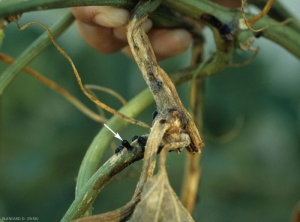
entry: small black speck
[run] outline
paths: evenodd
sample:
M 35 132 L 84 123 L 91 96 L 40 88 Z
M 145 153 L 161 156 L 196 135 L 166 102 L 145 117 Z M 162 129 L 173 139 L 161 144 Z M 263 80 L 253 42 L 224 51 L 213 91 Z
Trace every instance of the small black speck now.
M 260 32 L 255 33 L 255 37 L 258 38 L 262 36 L 263 36 L 263 32 L 262 31 Z
M 167 122 L 165 121 L 167 120 L 163 119 L 159 121 L 161 125 L 162 124 L 165 124 Z
M 140 137 L 136 135 L 132 137 L 132 141 L 133 141 L 139 138 Z
M 158 90 L 162 87 L 163 83 L 159 81 L 157 81 L 154 85 L 154 90 Z
M 172 108 L 167 111 L 170 113 L 177 111 L 177 109 L 173 108 Z
M 152 114 L 152 120 L 156 119 L 155 118 L 158 114 L 157 110 L 156 112 L 155 110 Z
M 121 153 L 121 151 L 125 148 L 122 146 L 120 146 L 115 149 L 115 154 L 117 154 Z
M 231 30 L 229 26 L 225 24 L 223 24 L 219 29 L 219 31 L 220 35 L 224 35 L 232 33 L 231 32 Z
M 147 66 L 147 68 L 146 69 L 148 74 L 152 76 L 154 75 L 154 74 L 152 66 Z
M 123 140 L 122 143 L 123 146 L 125 147 L 129 150 L 131 150 L 133 148 L 127 140 Z
M 141 137 L 139 137 L 138 140 L 139 145 L 143 147 L 145 146 L 147 142 L 147 138 Z

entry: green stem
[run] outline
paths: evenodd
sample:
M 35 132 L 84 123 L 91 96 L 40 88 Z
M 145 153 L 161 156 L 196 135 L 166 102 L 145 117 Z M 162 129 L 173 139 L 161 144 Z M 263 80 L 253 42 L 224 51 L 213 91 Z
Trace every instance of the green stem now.
M 32 60 L 48 46 L 51 42 L 48 32 L 45 32 L 30 45 L 16 58 L 15 62 L 11 65 L 1 74 L 0 79 L 0 95 L 3 93 L 6 88 L 22 69 Z M 72 23 L 74 19 L 74 18 L 71 12 L 68 12 L 66 15 L 50 28 L 51 31 L 54 37 L 55 38 L 56 38 L 68 28 Z
M 228 23 L 232 22 L 236 17 L 238 17 L 241 12 L 238 10 L 230 9 L 217 4 L 210 1 L 188 0 L 164 0 L 162 4 L 167 7 L 179 12 L 187 16 L 200 20 L 201 15 L 205 13 L 205 14 L 209 14 L 214 16 L 216 17 L 223 22 Z
M 294 29 L 288 26 L 274 26 L 270 25 L 269 27 L 262 31 L 264 37 L 276 43 L 284 48 L 290 52 L 298 58 L 300 58 L 300 33 L 298 32 Z M 254 29 L 258 29 L 263 27 L 267 25 L 277 23 L 272 19 L 267 17 L 262 19 L 253 26 Z
M 93 5 L 108 5 L 130 9 L 138 2 L 134 0 L 102 0 L 70 0 L 66 1 L 62 0 L 36 0 L 26 1 L 20 0 L 8 1 L 0 1 L 0 18 L 6 16 L 30 11 L 48 9 L 69 7 Z M 209 1 L 189 0 L 164 0 L 162 4 L 165 6 L 181 13 L 199 20 L 202 14 L 204 13 L 212 15 L 216 17 L 224 23 L 237 23 L 238 19 L 242 18 L 240 11 L 226 8 Z M 300 58 L 300 52 L 299 48 L 300 44 L 300 33 L 294 31 L 287 26 L 282 26 L 282 28 L 276 30 L 270 27 L 266 36 L 269 39 L 275 42 L 285 48 L 298 58 Z M 277 21 L 264 17 L 255 25 L 266 23 L 276 23 Z M 241 34 L 246 31 L 240 31 L 239 33 Z M 261 0 L 256 0 L 255 4 Z M 287 41 L 286 36 L 288 36 L 289 41 Z M 299 28 L 295 28 L 295 30 L 299 30 Z
M 51 9 L 64 8 L 80 6 L 101 5 L 113 6 L 125 8 L 130 9 L 128 8 L 133 8 L 137 1 L 133 0 L 67 0 L 69 1 L 63 0 L 32 0 L 28 1 L 20 0 L 10 0 L 5 1 L 0 1 L 0 18 L 6 17 L 12 15 L 20 14 L 26 12 L 33 11 L 37 11 Z
M 61 8 L 81 6 L 99 5 L 104 6 L 111 6 L 124 8 L 131 9 L 137 4 L 137 0 L 101 0 L 84 0 L 86 1 L 72 0 L 65 1 L 57 0 L 33 0 L 29 1 L 17 0 L 12 1 L 8 1 L 0 2 L 0 19 L 10 15 L 19 14 L 32 11 L 52 9 Z M 173 28 L 185 28 L 191 31 L 192 26 L 189 21 L 184 21 L 173 13 L 168 8 L 161 6 L 153 13 L 150 17 L 153 22 L 154 27 Z M 1 42 L 1 34 L 0 36 L 0 44 Z
M 144 153 L 142 148 L 134 148 L 134 150 L 129 152 L 123 152 L 122 154 L 118 154 L 113 156 L 103 165 L 99 168 L 96 172 L 88 181 L 81 191 L 77 196 L 64 216 L 61 221 L 66 222 L 80 218 L 84 215 L 87 209 L 90 208 L 99 193 L 102 189 L 114 176 L 120 172 L 129 165 L 136 161 L 137 161 L 143 158 Z M 142 92 L 149 92 L 147 89 Z
M 197 19 L 201 19 L 201 15 L 204 13 L 212 15 L 216 17 L 223 22 L 228 23 L 235 22 L 237 26 L 237 21 L 243 17 L 240 11 L 226 8 L 218 5 L 212 2 L 205 1 L 191 0 L 164 0 L 163 3 L 166 6 L 174 10 Z M 291 53 L 298 58 L 300 58 L 300 33 L 291 28 L 287 26 L 270 26 L 263 31 L 263 36 L 275 42 L 283 47 Z M 279 23 L 275 20 L 267 17 L 265 17 L 255 24 L 253 28 L 261 28 L 266 25 L 274 23 Z M 247 36 L 251 35 L 253 36 L 255 35 L 248 30 L 239 30 L 238 35 L 238 39 L 240 39 L 240 34 L 245 36 L 245 32 L 250 34 Z M 251 17 L 251 15 L 247 15 L 247 17 Z

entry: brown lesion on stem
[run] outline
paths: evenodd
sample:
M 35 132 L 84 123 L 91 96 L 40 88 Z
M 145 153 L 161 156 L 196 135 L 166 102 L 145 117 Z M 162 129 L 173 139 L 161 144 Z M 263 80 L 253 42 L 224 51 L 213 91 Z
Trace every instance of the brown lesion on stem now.
M 186 146 L 186 148 L 190 154 L 200 153 L 201 149 L 204 145 L 196 126 L 192 118 L 181 102 L 174 85 L 167 74 L 165 72 L 157 63 L 152 47 L 146 34 L 141 25 L 147 18 L 147 13 L 139 17 L 138 13 L 133 13 L 129 22 L 127 34 L 128 41 L 134 58 L 142 72 L 143 76 L 153 95 L 157 108 L 158 114 L 156 118 L 164 117 L 167 120 L 175 119 L 172 117 L 176 116 L 176 122 L 170 122 L 169 120 L 170 127 L 165 134 L 166 138 L 162 139 L 167 142 L 176 142 L 176 139 L 180 138 L 182 134 L 187 134 L 190 138 L 190 144 Z

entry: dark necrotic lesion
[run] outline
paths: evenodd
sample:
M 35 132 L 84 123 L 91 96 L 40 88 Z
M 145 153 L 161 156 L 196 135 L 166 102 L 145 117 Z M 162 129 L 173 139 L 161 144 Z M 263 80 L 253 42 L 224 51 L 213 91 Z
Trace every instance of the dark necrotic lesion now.
M 153 112 L 152 115 L 152 120 L 154 120 L 158 114 L 158 111 L 157 110 Z
M 122 145 L 117 147 L 115 150 L 115 154 L 120 154 L 124 148 L 127 148 L 128 151 L 132 151 L 135 148 L 144 148 L 146 145 L 148 137 L 144 135 L 142 136 L 133 136 L 131 145 L 127 140 L 123 140 L 121 143 Z
M 140 136 L 138 139 L 138 143 L 141 147 L 145 147 L 147 142 L 147 139 L 149 138 Z
M 164 119 L 162 119 L 158 122 L 161 124 L 165 124 L 166 122 L 166 120 Z
M 132 141 L 133 141 L 139 138 L 140 137 L 136 135 L 132 137 Z
M 124 140 L 120 143 L 122 143 L 122 145 L 128 149 L 132 149 L 134 147 L 132 146 L 131 146 L 129 142 L 126 140 Z
M 153 85 L 153 91 L 156 91 L 162 88 L 163 83 L 160 81 L 156 81 Z
M 115 154 L 117 154 L 121 153 L 124 148 L 124 146 L 118 146 L 115 150 Z
M 212 15 L 208 14 L 203 14 L 202 16 L 201 14 L 201 19 L 206 22 L 218 29 L 224 24 L 219 20 L 219 19 Z
M 232 31 L 231 27 L 228 24 L 224 23 L 216 17 L 212 15 L 208 14 L 203 14 L 200 19 L 206 22 L 212 26 L 218 29 L 218 30 L 220 34 L 224 40 L 231 40 L 231 37 L 228 36 L 231 35 Z

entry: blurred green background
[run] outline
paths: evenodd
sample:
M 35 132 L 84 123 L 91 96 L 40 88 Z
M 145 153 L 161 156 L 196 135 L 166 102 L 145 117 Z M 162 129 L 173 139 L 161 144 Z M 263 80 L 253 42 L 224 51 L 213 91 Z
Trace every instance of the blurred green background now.
M 254 44 L 260 47 L 259 55 L 250 65 L 237 68 L 230 68 L 219 74 L 206 79 L 205 97 L 204 138 L 206 145 L 203 150 L 202 163 L 202 173 L 198 201 L 194 215 L 196 221 L 222 222 L 253 221 L 289 221 L 294 207 L 300 199 L 300 86 L 300 63 L 297 59 L 280 47 L 260 37 Z M 0 217 L 38 217 L 40 221 L 59 221 L 74 199 L 75 181 L 83 157 L 89 145 L 102 126 L 82 114 L 58 94 L 22 71 L 1 97 L 0 202 Z M 141 75 L 135 63 L 121 53 L 102 55 L 89 48 L 77 32 L 76 28 L 73 24 L 58 40 L 58 44 L 71 56 L 82 78 L 83 83 L 101 85 L 115 90 L 128 100 L 146 87 Z M 80 91 L 70 66 L 64 57 L 51 45 L 30 64 L 31 67 L 63 86 L 92 109 L 96 111 L 95 107 Z M 125 170 L 100 193 L 94 205 L 94 213 L 100 213 L 112 210 L 125 204 L 132 196 L 141 168 L 141 161 Z M 13 23 L 5 29 L 5 36 L 1 51 L 15 58 L 44 31 L 42 27 L 34 26 L 20 32 Z M 179 155 L 170 152 L 167 164 L 170 180 L 175 191 L 179 194 L 182 181 L 185 151 Z M 40 21 L 50 26 L 64 14 L 65 10 L 51 10 L 44 12 L 25 13 L 20 20 L 21 25 L 32 21 Z M 160 63 L 168 73 L 189 65 L 190 53 L 182 55 Z M 130 140 L 133 135 L 143 134 L 146 130 L 130 125 L 124 131 L 119 132 L 124 139 Z M 117 100 L 103 93 L 98 93 L 99 99 L 117 109 L 122 106 Z M 242 119 L 243 123 L 232 140 L 221 143 L 220 138 L 236 129 L 236 121 Z M 137 118 L 151 124 L 151 113 L 156 109 L 153 104 Z M 187 106 L 189 89 L 188 83 L 177 88 L 182 99 Z M 207 42 L 206 53 L 213 52 L 211 34 L 206 28 Z M 243 61 L 250 57 L 250 53 L 237 51 L 235 61 Z M 299 2 L 288 0 L 290 8 L 300 8 Z M 103 160 L 103 163 L 113 154 L 113 150 L 109 150 Z M 0 73 L 8 66 L 0 62 Z M 119 146 L 119 140 L 113 141 Z

